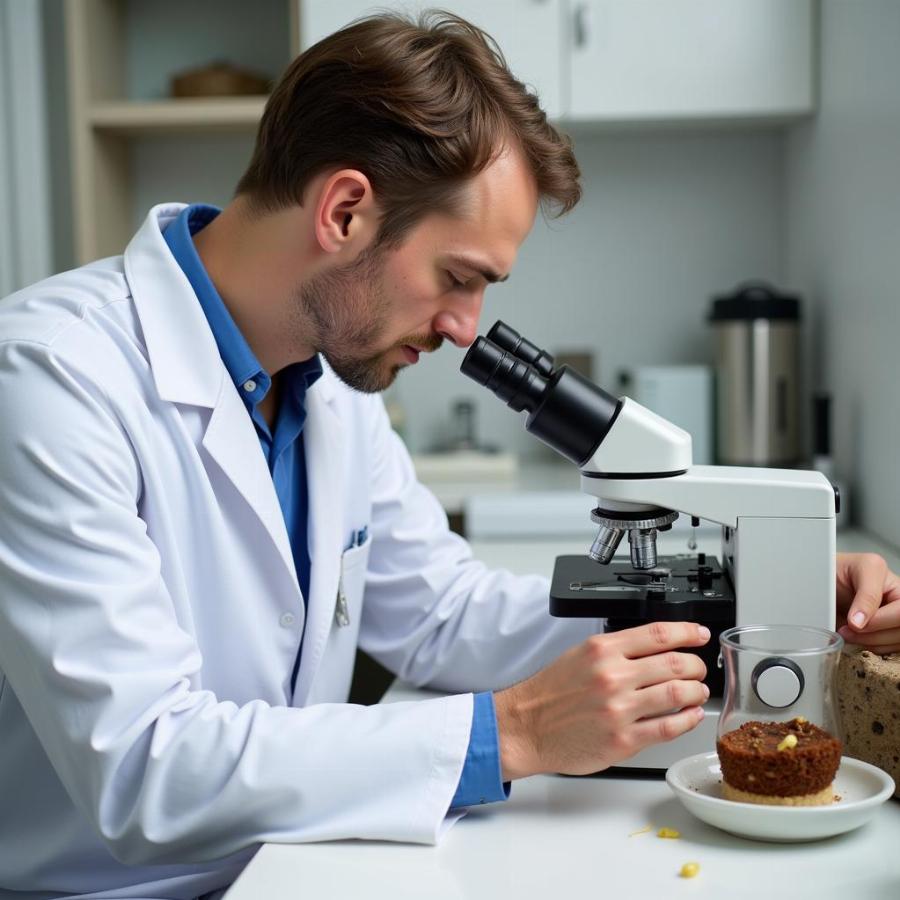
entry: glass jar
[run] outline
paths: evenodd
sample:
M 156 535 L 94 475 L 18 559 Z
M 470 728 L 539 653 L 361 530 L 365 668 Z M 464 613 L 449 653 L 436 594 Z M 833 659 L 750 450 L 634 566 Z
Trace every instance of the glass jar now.
M 720 635 L 721 661 L 725 670 L 724 700 L 717 731 L 718 738 L 750 721 L 783 722 L 801 716 L 837 738 L 842 739 L 836 700 L 835 677 L 843 643 L 841 636 L 827 629 L 796 625 L 747 625 L 728 629 Z

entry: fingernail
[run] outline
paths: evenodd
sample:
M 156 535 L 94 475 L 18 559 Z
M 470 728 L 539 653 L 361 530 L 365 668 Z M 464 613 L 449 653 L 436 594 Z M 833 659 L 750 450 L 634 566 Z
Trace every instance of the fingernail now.
M 703 687 L 704 694 L 707 700 L 709 698 L 710 694 L 710 690 L 708 686 L 704 684 Z
M 697 717 L 698 720 L 702 720 L 704 718 L 705 714 L 705 710 L 701 707 L 696 707 L 696 711 Z
M 708 640 L 711 634 L 710 630 L 706 627 L 702 625 L 698 627 L 698 631 L 700 638 L 704 640 Z
M 865 617 L 864 612 L 858 611 L 853 613 L 849 620 L 858 628 L 861 628 L 865 623 Z

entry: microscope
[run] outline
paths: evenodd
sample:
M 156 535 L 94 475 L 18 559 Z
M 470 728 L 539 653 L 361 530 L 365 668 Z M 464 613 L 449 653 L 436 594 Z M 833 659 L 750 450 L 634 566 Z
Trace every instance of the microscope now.
M 692 465 L 691 435 L 627 397 L 617 399 L 566 365 L 556 367 L 552 357 L 499 320 L 484 337 L 478 337 L 464 358 L 460 371 L 494 393 L 516 412 L 527 412 L 526 430 L 575 464 L 580 471 L 581 489 L 598 500 L 591 517 L 599 530 L 587 554 L 557 557 L 551 585 L 550 612 L 553 616 L 603 618 L 608 633 L 656 621 L 692 621 L 708 626 L 712 638 L 699 653 L 707 666 L 710 695 L 703 721 L 687 735 L 645 749 L 620 766 L 660 771 L 681 758 L 714 749 L 724 686 L 718 636 L 733 625 L 788 624 L 833 628 L 835 619 L 835 519 L 840 497 L 823 474 L 811 471 Z M 688 516 L 695 527 L 704 519 L 722 527 L 721 560 L 702 553 L 657 556 L 657 533 L 669 530 L 679 515 Z M 628 535 L 629 557 L 616 556 L 624 535 Z M 767 676 L 776 687 L 781 676 L 776 665 Z

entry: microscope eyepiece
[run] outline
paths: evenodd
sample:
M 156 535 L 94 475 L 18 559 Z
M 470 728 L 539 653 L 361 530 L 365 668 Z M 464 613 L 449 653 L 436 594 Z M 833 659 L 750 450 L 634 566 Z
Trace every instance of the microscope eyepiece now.
M 499 319 L 491 328 L 486 335 L 487 339 L 499 347 L 511 353 L 519 359 L 532 366 L 544 376 L 548 376 L 552 373 L 554 366 L 554 360 L 552 356 L 529 341 L 516 331 Z
M 491 391 L 516 411 L 528 411 L 526 429 L 558 452 L 580 466 L 589 460 L 611 427 L 620 407 L 619 401 L 567 366 L 552 368 L 552 357 L 540 350 L 502 322 L 497 322 L 486 337 L 478 337 L 469 350 L 461 366 L 462 372 Z
M 491 391 L 513 409 L 518 412 L 525 410 L 531 412 L 539 405 L 548 381 L 537 370 L 487 338 L 478 337 L 465 355 L 461 368 L 462 372 Z

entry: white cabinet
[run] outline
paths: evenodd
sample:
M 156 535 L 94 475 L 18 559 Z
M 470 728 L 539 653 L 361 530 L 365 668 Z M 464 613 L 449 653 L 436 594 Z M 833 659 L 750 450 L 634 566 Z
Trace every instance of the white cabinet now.
M 551 118 L 604 124 L 699 120 L 780 119 L 811 113 L 814 106 L 816 0 L 446 0 L 441 5 L 473 21 L 496 39 L 515 75 L 535 88 Z M 357 17 L 386 7 L 414 12 L 435 4 L 420 0 L 393 0 L 376 5 L 366 0 L 301 0 L 301 46 L 305 47 Z
M 496 40 L 512 72 L 521 80 L 536 90 L 542 106 L 554 119 L 563 114 L 564 89 L 563 66 L 565 11 L 565 0 L 445 0 L 441 2 L 413 1 L 372 3 L 365 0 L 304 0 L 301 4 L 301 47 L 305 48 L 360 16 L 389 8 L 414 14 L 423 9 L 440 7 L 458 14 L 483 29 Z
M 814 0 L 578 0 L 570 5 L 570 97 L 566 116 L 573 120 L 610 121 L 707 119 L 753 117 L 782 117 L 812 112 L 814 105 Z

